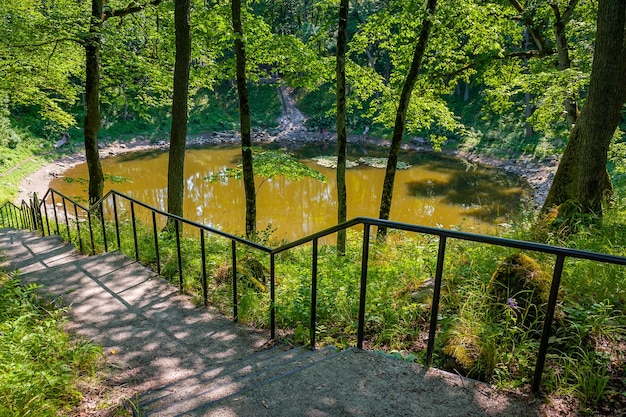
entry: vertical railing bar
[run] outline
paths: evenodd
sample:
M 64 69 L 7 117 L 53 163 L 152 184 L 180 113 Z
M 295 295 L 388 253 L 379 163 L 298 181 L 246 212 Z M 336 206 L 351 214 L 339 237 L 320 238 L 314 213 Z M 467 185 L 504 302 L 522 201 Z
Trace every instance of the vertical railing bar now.
M 99 208 L 99 214 L 101 222 L 102 232 L 103 236 L 104 252 L 108 254 L 108 246 L 106 228 L 104 217 L 104 204 L 101 200 Z
M 202 282 L 203 298 L 204 306 L 208 306 L 208 294 L 207 281 L 206 258 L 205 239 L 205 235 L 204 230 L 201 228 L 199 229 L 200 233 L 201 250 L 202 272 Z
M 67 229 L 68 237 L 68 241 L 72 242 L 71 241 L 71 239 L 70 230 L 68 216 L 67 214 L 66 201 L 65 197 L 62 197 L 63 207 L 64 212 L 65 216 L 65 220 Z
M 276 333 L 276 303 L 275 282 L 276 284 L 275 275 L 275 253 L 272 252 L 270 255 L 270 339 L 275 341 Z
M 91 210 L 87 210 L 87 215 L 88 223 L 90 238 L 91 245 L 92 255 L 95 255 L 95 244 L 93 230 L 91 215 Z
M 11 206 L 14 222 L 14 228 L 19 229 L 19 217 L 17 213 L 16 214 L 17 206 L 13 205 Z
M 161 272 L 160 258 L 159 251 L 159 246 L 157 229 L 156 220 L 156 214 L 153 210 L 152 212 L 153 232 L 154 237 L 155 253 L 157 265 L 157 272 L 160 276 Z
M 134 203 L 131 199 L 131 219 L 133 234 L 134 241 L 135 257 L 136 261 L 139 261 L 139 253 L 137 237 L 136 224 L 134 204 Z
M 13 205 L 12 204 L 11 209 L 13 215 L 14 223 L 14 228 L 19 229 L 19 218 L 17 212 L 16 214 L 17 206 Z
M 315 238 L 313 241 L 312 252 L 312 273 L 311 296 L 310 338 L 311 350 L 316 350 L 316 319 L 317 289 L 318 267 L 318 245 L 319 239 Z
M 23 208 L 15 206 L 17 211 L 16 214 L 18 228 L 23 229 L 24 227 L 24 221 L 22 209 Z
M 9 227 L 14 228 L 14 220 L 11 215 L 12 213 L 12 205 L 10 204 L 5 206 L 6 208 L 6 217 L 8 220 Z
M 77 211 L 77 207 L 76 203 L 73 203 L 74 207 L 75 219 L 77 231 L 77 236 L 78 236 L 80 252 L 83 252 L 83 249 L 82 238 L 80 230 L 80 224 L 78 215 Z
M 237 263 L 236 244 L 236 240 L 231 240 L 231 251 L 232 273 L 232 285 L 233 307 L 233 318 L 234 322 L 238 322 L 238 306 L 237 283 Z
M 51 195 L 52 202 L 54 215 L 55 216 L 56 232 L 57 235 L 60 235 L 60 231 L 59 226 L 57 209 L 56 208 L 56 204 L 54 196 L 54 192 L 52 192 Z
M 45 200 L 46 199 L 42 200 L 43 210 L 43 211 L 45 214 L 47 228 L 48 236 L 52 235 L 51 234 L 50 227 L 50 223 L 49 225 L 50 220 L 48 216 L 47 207 Z
M 32 217 L 31 218 L 33 231 L 38 232 L 39 232 L 39 225 L 37 213 L 37 201 L 36 194 L 33 194 L 33 199 L 29 201 L 31 206 L 31 213 Z
M 179 220 L 175 220 L 175 229 L 176 241 L 178 261 L 179 281 L 179 287 L 181 294 L 183 291 L 183 285 L 184 285 L 183 281 L 182 258 L 181 248 L 180 243 L 180 239 Z
M 24 208 L 24 204 L 21 204 L 20 209 L 21 218 L 22 222 L 22 229 L 30 228 L 29 227 L 28 218 L 28 214 L 25 212 Z
M 25 215 L 23 205 L 20 205 L 19 214 L 20 212 L 21 228 L 24 229 L 28 227 L 28 226 Z
M 366 299 L 367 279 L 369 251 L 370 230 L 371 226 L 368 224 L 364 224 L 363 238 L 362 259 L 360 287 L 358 322 L 357 348 L 362 349 L 363 347 L 364 335 L 365 317 Z
M 38 201 L 36 193 L 33 193 L 33 197 L 31 201 L 30 199 L 33 227 L 34 231 L 39 232 L 39 220 L 37 211 L 38 207 Z M 42 235 L 43 233 L 43 225 L 42 227 Z
M 120 237 L 119 224 L 117 208 L 116 199 L 116 194 L 112 194 L 113 202 L 114 216 L 116 233 L 118 250 L 121 251 L 121 241 Z
M 446 247 L 446 236 L 440 236 L 437 259 L 437 263 L 434 284 L 429 333 L 426 357 L 426 367 L 430 367 L 432 363 L 434 348 L 435 337 L 437 329 L 438 319 L 438 315 L 440 299 L 444 264 Z
M 7 221 L 7 223 L 5 223 L 5 216 L 4 214 L 6 207 L 7 204 L 6 204 L 1 207 L 0 208 L 0 219 L 2 223 L 3 227 L 4 226 L 6 225 L 10 227 L 10 226 Z
M 539 351 L 533 379 L 532 392 L 536 394 L 540 389 L 542 376 L 546 358 L 551 330 L 552 323 L 558 299 L 558 294 L 560 286 L 560 282 L 564 266 L 565 254 L 558 254 L 556 259 L 547 308 Z
M 36 214 L 38 217 L 39 224 L 41 225 L 41 232 L 42 236 L 45 236 L 45 230 L 43 221 L 43 217 L 41 211 L 41 206 L 39 198 L 38 199 L 37 194 L 36 192 L 32 195 L 34 195 L 34 199 Z

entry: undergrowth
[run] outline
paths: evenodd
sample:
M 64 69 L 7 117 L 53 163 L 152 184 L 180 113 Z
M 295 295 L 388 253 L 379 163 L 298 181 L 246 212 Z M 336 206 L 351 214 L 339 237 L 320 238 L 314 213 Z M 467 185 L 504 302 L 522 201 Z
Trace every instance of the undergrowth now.
M 84 339 L 71 337 L 63 331 L 65 320 L 65 310 L 56 308 L 36 295 L 37 285 L 21 286 L 17 277 L 0 271 L 0 415 L 8 417 L 13 416 L 63 416 L 81 400 L 82 396 L 76 384 L 80 378 L 93 376 L 101 363 L 102 355 L 101 348 Z

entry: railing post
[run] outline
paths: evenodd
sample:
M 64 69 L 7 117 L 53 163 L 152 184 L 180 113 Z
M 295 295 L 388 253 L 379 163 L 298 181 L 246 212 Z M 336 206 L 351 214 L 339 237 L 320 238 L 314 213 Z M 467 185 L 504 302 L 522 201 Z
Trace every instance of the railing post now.
M 66 199 L 63 197 L 62 196 L 63 207 L 65 218 L 66 225 L 68 236 L 68 241 L 71 242 L 70 228 L 69 223 L 66 205 Z
M 437 329 L 438 319 L 438 314 L 441 291 L 442 279 L 446 246 L 446 236 L 440 236 L 435 277 L 434 284 L 429 333 L 426 357 L 426 367 L 430 367 L 432 363 L 434 348 L 435 337 Z
M 561 254 L 558 254 L 556 260 L 548 303 L 539 351 L 533 379 L 532 392 L 536 394 L 540 391 L 541 380 L 548 348 L 552 323 L 558 299 L 558 294 L 560 286 L 560 282 L 563 270 L 565 255 Z
M 371 226 L 368 224 L 364 224 L 363 238 L 362 259 L 360 287 L 359 309 L 358 320 L 357 348 L 362 349 L 363 347 L 364 336 L 365 318 L 366 296 L 369 250 L 370 230 Z
M 107 240 L 106 227 L 104 217 L 104 205 L 102 201 L 100 202 L 99 211 L 99 216 L 100 218 L 103 237 L 104 251 L 106 254 L 108 251 L 108 244 Z
M 57 235 L 60 235 L 60 232 L 58 219 L 58 215 L 56 207 L 56 203 L 54 197 L 54 192 L 52 192 L 51 195 L 52 202 L 54 215 L 55 216 L 56 232 Z
M 275 291 L 275 253 L 272 252 L 270 255 L 270 307 L 270 339 L 273 340 L 275 339 L 276 327 L 276 323 L 275 306 L 276 302 Z
M 312 254 L 312 273 L 311 296 L 310 336 L 311 351 L 316 349 L 316 319 L 317 289 L 318 267 L 318 238 L 313 239 Z
M 180 243 L 180 238 L 179 221 L 175 219 L 175 231 L 177 251 L 178 260 L 179 280 L 179 287 L 181 294 L 183 291 L 183 285 L 184 285 L 183 281 L 182 258 L 181 248 Z
M 233 302 L 233 318 L 234 322 L 238 322 L 238 305 L 237 282 L 237 262 L 236 245 L 236 241 L 232 239 L 231 244 L 232 271 L 232 280 Z
M 92 223 L 91 216 L 91 211 L 89 210 L 88 209 L 87 214 L 88 224 L 90 236 L 90 239 L 92 254 L 95 254 L 95 243 L 94 239 Z
M 116 233 L 118 250 L 121 251 L 121 244 L 119 227 L 119 223 L 117 209 L 116 198 L 116 194 L 112 194 L 113 204 L 114 216 Z
M 207 281 L 206 260 L 205 237 L 204 230 L 200 228 L 201 255 L 202 267 L 202 282 L 203 298 L 204 306 L 208 306 L 208 294 Z
M 134 201 L 131 201 L 131 218 L 133 234 L 134 241 L 135 257 L 136 261 L 139 261 L 139 253 L 137 237 L 136 224 L 134 205 Z
M 49 221 L 50 222 L 48 215 L 46 202 L 45 201 L 45 196 L 44 194 L 44 198 L 42 201 L 43 209 L 43 213 L 45 213 L 46 224 L 47 228 L 48 236 L 52 235 L 51 234 L 50 227 Z M 42 220 L 43 222 L 43 219 Z
M 157 266 L 157 272 L 160 276 L 161 272 L 160 258 L 159 251 L 159 246 L 157 229 L 156 220 L 156 214 L 153 210 L 152 213 L 153 231 L 154 239 L 155 251 Z
M 33 194 L 33 203 L 32 201 L 33 206 L 32 209 L 33 209 L 35 228 L 38 233 L 39 229 L 39 225 L 41 225 L 41 230 L 42 236 L 45 236 L 45 232 L 40 210 L 39 207 L 39 200 L 35 191 Z
M 12 216 L 14 221 L 14 225 L 13 227 L 17 229 L 19 228 L 19 216 L 17 212 L 16 214 L 17 206 L 13 205 L 11 205 L 11 211 L 13 216 Z
M 79 242 L 79 247 L 81 252 L 83 252 L 82 236 L 81 235 L 78 215 L 77 211 L 77 207 L 76 203 L 73 203 L 74 209 L 76 226 L 77 230 L 77 234 Z

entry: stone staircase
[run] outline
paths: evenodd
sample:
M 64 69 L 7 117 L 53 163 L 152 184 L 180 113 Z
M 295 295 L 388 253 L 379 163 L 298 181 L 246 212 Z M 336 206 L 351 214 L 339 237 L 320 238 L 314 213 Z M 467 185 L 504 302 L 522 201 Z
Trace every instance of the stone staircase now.
M 42 284 L 42 292 L 60 304 L 70 306 L 70 330 L 89 338 L 102 346 L 109 363 L 118 370 L 115 381 L 132 387 L 138 393 L 135 413 L 142 416 L 423 416 L 545 416 L 534 398 L 509 395 L 491 389 L 488 385 L 436 370 L 359 349 L 351 349 L 339 352 L 331 347 L 315 351 L 268 346 L 266 334 L 236 324 L 210 308 L 197 308 L 163 279 L 118 251 L 86 257 L 79 254 L 57 236 L 43 237 L 31 232 L 0 228 L 0 254 L 4 255 L 4 269 L 19 270 L 22 281 Z

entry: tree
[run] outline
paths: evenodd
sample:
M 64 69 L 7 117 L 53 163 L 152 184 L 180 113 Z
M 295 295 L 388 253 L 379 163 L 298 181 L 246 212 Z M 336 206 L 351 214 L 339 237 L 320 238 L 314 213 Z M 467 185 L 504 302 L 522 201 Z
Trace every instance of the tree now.
M 84 123 L 84 144 L 89 176 L 89 184 L 88 189 L 89 203 L 93 204 L 103 196 L 104 178 L 99 158 L 98 143 L 98 135 L 101 127 L 100 110 L 100 51 L 102 43 L 102 25 L 108 18 L 125 16 L 142 10 L 149 5 L 158 5 L 163 0 L 152 0 L 149 4 L 139 5 L 132 3 L 126 8 L 115 10 L 110 9 L 105 12 L 103 6 L 103 0 L 92 0 L 92 9 L 88 35 L 84 42 L 86 55 L 85 76 L 86 113 Z
M 346 78 L 345 69 L 349 0 L 341 0 L 340 4 L 337 43 L 336 63 L 337 93 L 337 112 L 336 117 L 337 139 L 337 169 L 336 173 L 337 193 L 338 223 L 346 222 L 347 218 L 347 197 L 346 180 L 345 176 L 346 172 L 347 146 L 346 115 Z M 337 249 L 340 254 L 344 254 L 346 243 L 346 232 L 341 230 L 338 234 Z
M 433 24 L 433 18 L 438 0 L 428 0 L 426 8 L 427 12 L 425 17 L 422 22 L 422 26 L 417 44 L 413 55 L 413 59 L 403 87 L 398 105 L 386 171 L 383 187 L 379 216 L 382 219 L 389 219 L 399 150 L 402 139 L 404 133 L 407 111 L 413 90 L 416 83 L 423 57 L 425 53 L 429 35 Z M 386 234 L 386 229 L 380 228 L 377 236 L 381 237 Z
M 570 137 L 542 210 L 543 212 L 567 202 L 572 203 L 580 213 L 600 216 L 602 212 L 602 205 L 611 187 L 606 167 L 608 149 L 620 119 L 621 111 L 626 100 L 626 91 L 623 87 L 626 83 L 626 3 L 621 0 L 599 0 L 598 5 L 596 41 L 588 94 L 577 121 L 571 132 Z
M 190 72 L 191 48 L 190 21 L 190 0 L 175 0 L 175 23 L 176 45 L 176 56 L 174 74 L 172 109 L 172 123 L 171 127 L 168 166 L 168 212 L 179 216 L 183 216 L 184 178 L 184 165 L 188 117 L 189 78 Z
M 92 10 L 88 36 L 85 42 L 85 51 L 86 55 L 85 66 L 85 83 L 86 111 L 84 121 L 84 144 L 89 176 L 88 194 L 90 205 L 98 201 L 103 195 L 104 177 L 99 157 L 98 144 L 98 136 L 101 124 L 99 92 L 100 86 L 100 54 L 102 25 L 104 13 L 103 12 L 103 0 L 92 0 Z
M 242 164 L 244 188 L 246 201 L 246 209 L 245 232 L 247 237 L 252 237 L 256 232 L 256 198 L 253 167 L 250 113 L 246 74 L 246 58 L 243 31 L 241 17 L 241 0 L 232 0 L 231 8 L 233 29 L 235 37 L 236 73 L 237 86 L 239 101 L 242 156 Z

